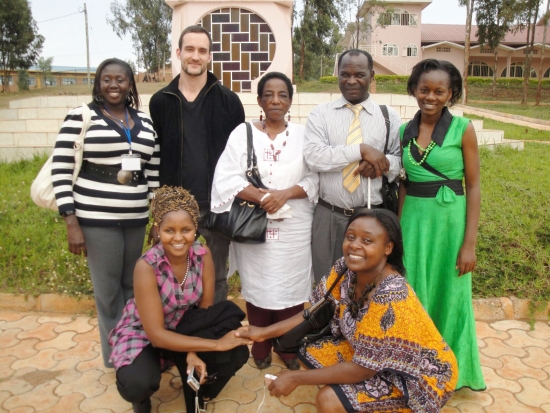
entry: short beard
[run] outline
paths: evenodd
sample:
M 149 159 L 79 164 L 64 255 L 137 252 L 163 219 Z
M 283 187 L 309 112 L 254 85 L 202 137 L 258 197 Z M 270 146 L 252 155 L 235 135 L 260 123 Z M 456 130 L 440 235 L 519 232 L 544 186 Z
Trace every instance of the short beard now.
M 200 76 L 205 72 L 207 71 L 207 66 L 201 66 L 201 69 L 199 73 L 190 73 L 188 70 L 188 66 L 183 66 L 182 64 L 182 71 L 186 73 L 187 75 L 196 77 Z

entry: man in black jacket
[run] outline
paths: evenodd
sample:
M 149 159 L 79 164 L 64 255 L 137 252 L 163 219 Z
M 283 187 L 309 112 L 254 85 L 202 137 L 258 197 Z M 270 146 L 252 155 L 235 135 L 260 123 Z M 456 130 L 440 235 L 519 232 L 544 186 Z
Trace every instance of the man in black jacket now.
M 181 72 L 170 84 L 153 95 L 149 104 L 150 112 L 160 144 L 160 162 L 159 171 L 160 185 L 181 186 L 193 194 L 199 205 L 202 219 L 210 208 L 210 199 L 212 180 L 217 162 L 225 147 L 229 136 L 235 127 L 244 122 L 245 118 L 243 106 L 236 94 L 220 84 L 215 75 L 207 70 L 207 66 L 211 59 L 212 40 L 208 31 L 201 26 L 189 26 L 182 32 L 176 53 L 181 63 Z M 204 229 L 199 222 L 199 231 L 204 237 L 212 253 L 216 274 L 215 303 L 227 298 L 226 266 L 228 255 L 229 242 L 220 236 Z

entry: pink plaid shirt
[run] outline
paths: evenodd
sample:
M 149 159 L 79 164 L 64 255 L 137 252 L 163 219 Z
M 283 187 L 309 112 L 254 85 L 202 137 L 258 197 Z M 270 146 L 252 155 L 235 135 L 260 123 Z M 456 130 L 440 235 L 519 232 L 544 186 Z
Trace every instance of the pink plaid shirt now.
M 174 331 L 188 308 L 200 302 L 203 293 L 202 274 L 204 262 L 203 257 L 207 252 L 202 244 L 196 241 L 189 251 L 190 265 L 188 276 L 185 284 L 182 289 L 173 273 L 172 268 L 164 252 L 162 244 L 160 243 L 148 250 L 141 258 L 152 267 L 156 276 L 160 298 L 163 304 L 164 324 L 166 329 Z M 113 349 L 110 359 L 116 369 L 120 368 L 131 363 L 150 342 L 145 332 L 135 303 L 135 299 L 131 298 L 125 306 L 121 319 L 111 332 L 108 340 Z M 161 359 L 163 369 L 170 365 L 169 360 Z

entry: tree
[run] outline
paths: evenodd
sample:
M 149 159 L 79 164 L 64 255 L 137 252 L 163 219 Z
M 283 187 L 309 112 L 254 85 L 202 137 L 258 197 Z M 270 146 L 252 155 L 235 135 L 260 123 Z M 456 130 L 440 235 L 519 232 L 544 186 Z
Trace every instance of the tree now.
M 521 103 L 523 105 L 527 105 L 529 81 L 531 73 L 531 69 L 533 54 L 535 29 L 541 0 L 523 0 L 524 13 L 522 15 L 523 19 L 521 21 L 522 25 L 527 28 L 527 34 L 525 54 L 523 73 L 524 82 L 523 83 L 523 91 Z
M 463 83 L 463 89 L 462 102 L 463 104 L 467 103 L 468 85 L 468 72 L 469 64 L 470 42 L 471 28 L 472 24 L 473 14 L 475 4 L 475 0 L 459 0 L 459 4 L 462 6 L 466 6 L 467 10 L 466 21 L 466 28 L 464 50 L 464 60 Z
M 476 34 L 480 45 L 487 45 L 493 52 L 494 56 L 492 94 L 496 97 L 496 83 L 498 56 L 498 47 L 507 33 L 513 29 L 513 23 L 515 15 L 515 0 L 478 0 L 476 8 L 476 19 L 478 30 Z
M 40 57 L 37 61 L 37 65 L 39 69 L 42 73 L 43 84 L 47 87 L 50 80 L 51 80 L 52 74 L 52 69 L 53 57 L 46 58 L 42 57 Z
M 27 69 L 34 64 L 41 50 L 44 41 L 44 37 L 38 34 L 36 24 L 32 17 L 30 6 L 27 0 L 3 0 L 0 9 L 0 67 L 6 80 L 3 84 L 3 91 L 10 90 L 6 86 L 9 82 L 7 81 L 10 70 L 14 70 L 18 68 Z
M 337 28 L 340 21 L 340 14 L 332 0 L 304 0 L 303 9 L 300 13 L 300 25 L 294 28 L 293 42 L 299 52 L 297 59 L 299 75 L 300 79 L 305 79 L 305 70 L 308 63 L 307 55 L 312 54 L 320 56 L 327 56 L 334 54 L 336 45 L 338 40 L 335 41 L 335 35 L 339 35 Z
M 550 0 L 547 3 L 547 7 L 546 12 L 542 18 L 542 21 L 544 25 L 542 47 L 539 70 L 538 80 L 535 105 L 538 106 L 540 105 L 541 96 L 541 92 L 543 72 L 543 65 L 544 57 L 546 46 L 547 33 L 548 23 L 550 19 Z
M 125 4 L 120 4 L 115 0 L 111 5 L 112 19 L 107 18 L 107 22 L 111 25 L 116 34 L 121 38 L 130 33 L 138 59 L 138 67 L 141 62 L 148 73 L 157 73 L 161 67 L 170 56 L 170 38 L 172 13 L 170 7 L 166 5 L 164 0 L 123 0 Z
M 19 69 L 18 72 L 18 79 L 17 83 L 19 88 L 19 91 L 29 90 L 30 79 L 27 70 L 23 69 Z
M 373 30 L 378 27 L 385 27 L 391 24 L 393 7 L 389 5 L 384 0 L 337 0 L 343 16 L 348 16 L 345 25 L 347 26 L 342 29 L 347 31 L 351 35 L 353 48 L 358 48 L 362 40 L 366 39 Z M 378 15 L 376 20 L 373 18 Z

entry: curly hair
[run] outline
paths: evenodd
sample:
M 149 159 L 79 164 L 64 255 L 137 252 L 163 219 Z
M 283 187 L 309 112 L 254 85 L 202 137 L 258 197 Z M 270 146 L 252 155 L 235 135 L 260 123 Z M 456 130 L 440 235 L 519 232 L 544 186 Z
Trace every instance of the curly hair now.
M 449 75 L 449 86 L 452 91 L 452 96 L 450 100 L 451 105 L 455 104 L 461 97 L 462 93 L 462 77 L 458 69 L 451 63 L 445 60 L 425 59 L 416 64 L 412 69 L 411 74 L 407 83 L 407 90 L 409 95 L 413 96 L 418 85 L 421 75 L 425 73 L 438 70 L 445 72 Z
M 155 196 L 152 201 L 151 208 L 154 225 L 159 226 L 164 216 L 169 212 L 181 210 L 188 212 L 196 226 L 198 226 L 198 221 L 200 216 L 199 207 L 193 195 L 181 187 L 174 187 L 165 185 L 155 191 Z

